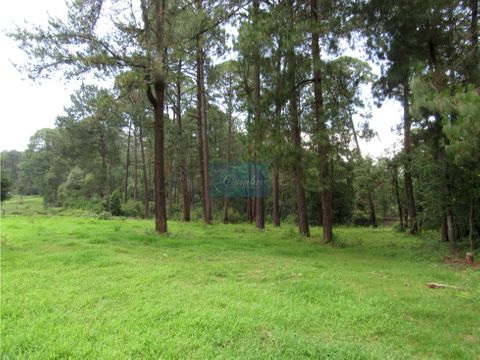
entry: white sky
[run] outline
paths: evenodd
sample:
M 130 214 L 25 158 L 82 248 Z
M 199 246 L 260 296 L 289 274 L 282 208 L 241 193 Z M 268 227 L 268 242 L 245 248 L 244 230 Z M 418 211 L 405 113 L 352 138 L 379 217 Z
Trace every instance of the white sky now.
M 0 110 L 0 150 L 24 150 L 35 131 L 42 128 L 54 126 L 55 118 L 63 113 L 63 108 L 70 104 L 70 94 L 81 85 L 79 81 L 73 81 L 67 82 L 63 80 L 60 73 L 55 78 L 34 83 L 16 70 L 11 62 L 22 63 L 27 57 L 18 49 L 14 41 L 5 36 L 4 30 L 12 29 L 14 24 L 22 25 L 26 21 L 36 24 L 45 24 L 48 14 L 55 16 L 63 16 L 66 12 L 65 0 L 50 0 L 46 1 L 30 0 L 22 1 L 11 1 L 0 11 L 0 77 L 1 81 L 0 92 L 1 105 Z M 374 156 L 380 156 L 397 143 L 397 150 L 399 139 L 391 130 L 401 121 L 401 108 L 397 101 L 386 101 L 380 110 L 372 106 L 373 117 L 370 121 L 370 127 L 378 133 L 378 137 L 368 143 L 361 141 L 362 153 Z

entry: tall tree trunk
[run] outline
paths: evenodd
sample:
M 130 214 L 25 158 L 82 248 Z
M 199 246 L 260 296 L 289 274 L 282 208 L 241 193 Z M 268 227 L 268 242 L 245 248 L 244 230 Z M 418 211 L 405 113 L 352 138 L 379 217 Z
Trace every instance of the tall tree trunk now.
M 401 202 L 399 187 L 398 180 L 398 170 L 395 164 L 392 164 L 392 172 L 391 170 L 392 176 L 392 180 L 393 188 L 397 204 L 398 211 L 399 215 L 400 226 L 400 230 L 403 231 L 404 229 L 403 214 L 403 210 Z
M 291 88 L 291 93 L 289 101 L 290 121 L 290 127 L 293 146 L 295 151 L 293 169 L 295 182 L 297 209 L 297 220 L 300 233 L 305 236 L 309 236 L 309 228 L 306 203 L 305 192 L 303 184 L 302 145 L 300 123 L 299 125 L 298 111 L 297 92 L 295 88 L 296 84 L 296 55 L 294 51 L 293 43 L 289 45 L 287 52 L 288 76 Z M 294 20 L 294 2 L 290 3 L 290 13 L 292 25 Z
M 200 191 L 204 218 L 207 213 L 206 207 L 205 196 L 205 177 L 203 163 L 204 163 L 203 152 L 202 127 L 202 111 L 200 103 L 201 103 L 201 92 L 199 84 L 200 82 L 200 73 L 198 67 L 198 60 L 197 63 L 197 127 L 198 149 L 199 157 L 200 179 Z
M 228 100 L 228 107 L 227 111 L 228 111 L 227 117 L 228 121 L 227 128 L 227 168 L 231 166 L 232 158 L 232 153 L 233 139 L 232 132 L 233 118 L 232 120 L 233 113 L 233 109 L 232 100 L 230 97 Z M 229 198 L 227 193 L 224 198 L 224 213 L 223 220 L 224 224 L 229 224 Z
M 164 108 L 165 78 L 164 73 L 165 69 L 164 58 L 164 46 L 163 37 L 164 19 L 166 0 L 155 0 L 156 36 L 156 49 L 155 64 L 153 68 L 155 100 L 154 109 L 154 139 L 155 143 L 154 148 L 155 199 L 156 209 L 156 231 L 160 233 L 167 233 L 167 216 L 165 200 L 165 164 L 164 151 L 165 147 L 164 140 Z
M 167 207 L 170 212 L 171 213 L 173 209 L 173 202 L 174 174 L 173 160 L 172 156 L 168 156 L 167 167 L 167 174 L 168 190 L 167 195 L 168 203 L 168 207 Z
M 176 82 L 176 105 L 175 107 L 176 113 L 177 131 L 179 139 L 178 156 L 179 160 L 179 164 L 180 182 L 182 190 L 183 217 L 183 221 L 190 222 L 190 195 L 188 185 L 186 170 L 185 151 L 185 147 L 183 143 L 183 134 L 181 114 L 181 98 L 182 94 L 181 89 L 181 80 L 182 62 L 180 59 L 178 62 L 178 72 Z
M 473 251 L 474 246 L 473 242 L 473 238 L 474 224 L 473 225 L 474 219 L 474 197 L 472 196 L 470 200 L 470 204 L 469 221 L 469 239 L 470 251 L 474 252 Z
M 405 189 L 407 200 L 408 223 L 408 227 L 411 234 L 414 234 L 418 233 L 418 228 L 416 210 L 414 196 L 413 183 L 411 173 L 411 149 L 410 142 L 411 120 L 409 112 L 409 90 L 408 79 L 407 78 L 404 83 L 403 90 L 404 125 L 404 144 L 405 164 L 404 173 Z
M 204 219 L 205 223 L 210 224 L 212 219 L 211 204 L 209 189 L 209 158 L 208 135 L 207 113 L 206 108 L 205 72 L 204 67 L 204 61 L 205 63 L 203 46 L 201 43 L 201 38 L 197 36 L 196 63 L 197 61 L 197 80 L 198 96 L 199 104 L 198 102 L 200 121 L 200 132 L 202 157 L 200 158 L 202 171 L 201 174 L 203 178 L 202 184 L 203 188 L 202 190 L 203 194 L 204 208 Z M 200 10 L 202 7 L 202 0 L 197 0 L 197 5 Z
M 280 225 L 280 215 L 279 194 L 279 175 L 278 168 L 275 163 L 274 165 L 273 172 L 273 178 L 272 195 L 273 201 L 272 218 L 273 226 L 275 227 L 279 227 Z
M 441 117 L 439 113 L 435 114 L 434 133 L 434 153 L 433 155 L 443 172 L 442 174 L 444 182 L 446 182 L 447 173 L 446 172 L 446 162 L 445 158 L 444 149 L 441 142 L 443 135 L 441 121 Z M 440 212 L 440 234 L 442 242 L 448 242 L 448 237 L 447 208 L 448 198 L 447 200 L 448 190 L 446 187 L 446 183 L 444 183 L 440 192 L 439 190 L 440 206 L 439 210 Z
M 246 214 L 247 222 L 251 223 L 254 219 L 254 203 L 253 198 L 251 192 L 251 187 L 249 186 L 247 187 L 246 206 Z M 251 163 L 249 161 L 248 166 L 248 180 L 250 181 L 252 177 Z
M 101 159 L 101 185 L 100 194 L 102 197 L 110 193 L 108 181 L 108 170 L 106 156 L 107 158 L 107 148 L 106 144 L 104 131 L 103 126 L 99 122 L 98 134 L 99 132 L 99 140 L 98 149 Z
M 131 128 L 132 123 L 130 119 L 129 121 L 128 136 L 127 141 L 127 145 L 126 164 L 125 176 L 124 187 L 124 202 L 127 202 L 128 198 L 128 182 L 129 174 L 130 154 L 130 148 Z
M 139 196 L 138 195 L 138 147 L 137 128 L 134 124 L 134 135 L 133 133 L 134 141 L 134 201 L 138 201 Z
M 145 154 L 145 149 L 143 137 L 143 131 L 142 122 L 139 118 L 139 138 L 141 154 L 141 159 L 143 172 L 144 186 L 144 216 L 149 219 L 150 215 L 150 209 L 149 202 L 150 196 L 149 183 L 149 179 L 147 162 Z
M 265 225 L 265 214 L 264 195 L 263 190 L 264 186 L 263 181 L 263 174 L 260 166 L 257 165 L 258 155 L 258 145 L 262 142 L 261 129 L 260 92 L 260 54 L 257 47 L 255 48 L 253 56 L 254 61 L 253 68 L 253 107 L 255 126 L 255 144 L 254 148 L 255 168 L 255 211 L 256 227 L 259 229 L 264 229 Z M 255 24 L 258 22 L 259 5 L 259 0 L 253 0 L 252 9 L 253 20 Z
M 471 42 L 472 48 L 474 52 L 474 61 L 477 57 L 478 49 L 478 0 L 470 0 L 471 14 L 471 29 L 470 27 L 471 35 Z
M 447 216 L 446 214 L 447 220 L 447 228 L 449 243 L 451 249 L 454 250 L 456 249 L 456 234 L 455 223 L 453 213 L 450 209 L 447 209 Z
M 330 144 L 328 132 L 325 121 L 324 110 L 322 87 L 322 78 L 319 39 L 319 30 L 312 30 L 312 56 L 314 83 L 314 96 L 315 118 L 318 141 L 317 148 L 320 166 L 320 186 L 322 209 L 323 241 L 330 242 L 333 237 L 332 222 L 333 224 L 332 203 L 332 194 L 331 177 L 329 169 L 329 158 Z M 319 25 L 319 19 L 317 0 L 311 0 L 311 15 L 314 24 Z
M 376 213 L 374 204 L 371 192 L 368 192 L 368 197 L 370 216 L 370 220 L 373 227 L 377 227 L 378 226 L 376 217 Z
M 373 199 L 373 194 L 372 190 L 368 186 L 367 193 L 368 206 L 370 210 L 370 219 L 372 226 L 377 227 L 377 222 L 375 209 L 375 205 Z M 361 160 L 363 157 L 360 146 L 359 145 L 358 137 L 353 119 L 352 114 L 349 113 L 350 125 L 354 137 L 354 141 L 356 146 L 357 153 Z

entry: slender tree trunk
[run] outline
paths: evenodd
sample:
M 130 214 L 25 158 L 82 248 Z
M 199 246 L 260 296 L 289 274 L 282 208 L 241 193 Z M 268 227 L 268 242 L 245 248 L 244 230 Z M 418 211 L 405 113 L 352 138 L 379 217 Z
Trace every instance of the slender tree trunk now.
M 168 166 L 167 170 L 168 184 L 168 192 L 167 196 L 168 202 L 168 209 L 171 213 L 172 212 L 173 208 L 173 193 L 174 183 L 173 185 L 174 179 L 174 173 L 173 160 L 172 156 L 168 156 L 168 162 L 167 160 Z
M 247 222 L 252 223 L 254 219 L 254 206 L 253 208 L 254 203 L 250 189 L 250 185 L 248 188 L 247 186 L 246 203 L 246 214 Z M 250 181 L 252 177 L 251 164 L 249 161 L 248 166 L 248 180 Z
M 414 197 L 413 183 L 411 175 L 411 162 L 410 139 L 411 118 L 409 112 L 409 90 L 408 79 L 404 81 L 403 96 L 404 120 L 404 142 L 405 164 L 404 175 L 406 198 L 407 196 L 408 226 L 410 233 L 414 234 L 418 233 L 418 229 L 416 209 Z
M 471 42 L 472 48 L 474 52 L 474 59 L 477 59 L 478 47 L 478 0 L 470 0 L 471 14 Z
M 150 215 L 150 211 L 149 200 L 150 197 L 149 182 L 148 168 L 145 153 L 145 149 L 143 137 L 143 131 L 142 122 L 140 118 L 139 123 L 139 138 L 141 153 L 141 159 L 143 172 L 144 184 L 144 216 L 149 219 Z
M 202 127 L 202 112 L 200 102 L 201 104 L 201 93 L 199 84 L 200 82 L 200 73 L 198 67 L 198 60 L 197 63 L 197 129 L 198 147 L 199 157 L 200 179 L 200 192 L 201 196 L 204 218 L 207 213 L 205 198 L 206 200 L 204 189 L 205 191 L 205 177 L 203 163 L 204 163 L 203 152 Z
M 318 140 L 317 148 L 320 166 L 320 186 L 322 209 L 323 241 L 330 242 L 333 237 L 333 225 L 331 180 L 331 176 L 329 170 L 329 158 L 330 144 L 328 132 L 324 118 L 324 109 L 322 87 L 322 78 L 319 39 L 319 32 L 315 29 L 312 33 L 312 56 L 314 83 L 314 95 L 315 117 Z M 319 24 L 319 17 L 317 0 L 311 0 L 311 14 L 314 24 Z
M 138 195 L 138 143 L 137 132 L 137 128 L 138 127 L 134 126 L 134 135 L 133 133 L 134 141 L 134 201 L 138 201 L 139 196 Z
M 402 231 L 404 230 L 403 213 L 403 212 L 400 195 L 398 180 L 398 170 L 395 164 L 393 164 L 392 167 L 392 180 L 393 188 L 397 204 L 398 212 L 399 213 L 400 229 Z
M 204 219 L 205 223 L 210 224 L 212 219 L 211 204 L 209 189 L 209 158 L 208 135 L 207 113 L 206 108 L 206 92 L 205 88 L 204 57 L 204 51 L 201 43 L 201 39 L 197 37 L 197 48 L 196 52 L 197 70 L 197 82 L 199 102 L 200 130 L 201 145 L 202 156 L 200 160 L 201 162 L 203 182 L 202 180 L 204 207 Z M 202 0 L 197 0 L 197 5 L 201 10 L 202 4 Z
M 377 227 L 378 226 L 376 217 L 376 213 L 374 204 L 371 192 L 368 192 L 368 198 L 370 214 L 370 220 L 373 227 Z
M 441 122 L 441 117 L 439 113 L 435 114 L 434 133 L 434 153 L 433 155 L 436 161 L 443 170 L 444 181 L 446 181 L 446 175 L 445 166 L 446 166 L 443 146 L 441 144 L 441 139 L 443 136 Z M 448 200 L 446 197 L 449 191 L 446 188 L 446 184 L 443 184 L 440 192 L 439 190 L 440 206 L 440 234 L 442 242 L 448 242 L 448 235 L 447 212 L 447 208 L 446 208 Z
M 288 77 L 292 88 L 289 101 L 290 119 L 290 124 L 292 141 L 295 153 L 295 158 L 293 168 L 295 182 L 297 209 L 297 220 L 300 233 L 305 236 L 309 236 L 309 229 L 305 193 L 303 185 L 302 145 L 300 124 L 299 126 L 297 92 L 294 88 L 296 83 L 296 56 L 294 50 L 293 44 L 290 44 L 287 51 Z M 294 12 L 294 4 L 290 2 L 290 12 L 292 22 L 293 24 Z
M 260 95 L 261 97 L 260 88 L 260 55 L 258 49 L 255 49 L 253 56 L 254 61 L 253 68 L 253 107 L 255 126 L 255 144 L 254 148 L 255 168 L 255 213 L 256 227 L 259 229 L 264 229 L 265 225 L 265 216 L 263 186 L 263 175 L 260 166 L 257 165 L 258 155 L 258 145 L 262 142 L 261 135 L 261 126 Z M 252 14 L 254 23 L 258 22 L 259 0 L 253 0 L 252 7 Z
M 127 202 L 128 198 L 128 183 L 129 173 L 130 153 L 130 148 L 131 128 L 132 123 L 130 119 L 129 121 L 128 136 L 127 141 L 127 145 L 126 164 L 125 176 L 124 187 L 124 202 Z
M 182 62 L 180 59 L 178 62 L 178 71 L 176 83 L 176 105 L 175 107 L 176 113 L 177 131 L 179 139 L 178 156 L 179 160 L 179 164 L 180 182 L 182 190 L 183 217 L 183 221 L 190 222 L 190 195 L 188 185 L 186 170 L 185 151 L 185 147 L 182 142 L 183 138 L 183 134 L 181 114 L 181 98 L 182 94 L 181 89 L 181 80 Z
M 105 136 L 103 128 L 100 123 L 98 131 L 100 138 L 99 136 L 99 141 L 98 148 L 101 159 L 101 185 L 100 194 L 102 197 L 110 193 L 108 182 L 108 170 L 106 158 L 107 156 L 107 149 L 105 140 Z
M 474 224 L 473 225 L 474 219 L 474 197 L 472 196 L 470 200 L 470 204 L 469 221 L 469 237 L 470 251 L 474 252 L 473 251 L 474 246 L 473 242 L 473 238 Z
M 375 207 L 373 199 L 373 195 L 372 190 L 368 186 L 367 193 L 368 206 L 370 210 L 370 219 L 372 226 L 376 227 L 378 226 L 376 216 Z M 357 152 L 360 159 L 363 159 L 363 157 L 360 146 L 359 145 L 358 137 L 353 119 L 352 115 L 350 114 L 349 113 L 350 122 L 350 126 L 352 130 L 356 147 Z M 316 0 L 311 0 L 314 1 Z
M 272 220 L 274 228 L 275 227 L 279 227 L 280 225 L 280 215 L 279 194 L 279 175 L 278 168 L 274 163 L 273 176 L 273 184 L 272 189 L 273 207 Z
M 233 139 L 232 132 L 233 118 L 232 120 L 233 110 L 232 100 L 230 97 L 228 100 L 228 112 L 227 117 L 228 121 L 227 128 L 227 168 L 230 167 L 232 160 L 232 151 Z M 229 224 L 229 199 L 228 194 L 224 198 L 224 215 L 223 220 L 224 224 Z
M 453 214 L 451 210 L 447 209 L 447 216 L 446 214 L 447 220 L 447 228 L 449 243 L 450 247 L 452 250 L 456 249 L 456 234 L 455 223 Z
M 156 23 L 156 50 L 155 63 L 153 67 L 154 98 L 150 94 L 149 98 L 154 101 L 154 172 L 156 215 L 156 232 L 163 233 L 167 232 L 167 217 L 165 199 L 165 164 L 164 151 L 165 147 L 164 140 L 164 110 L 165 78 L 163 72 L 165 68 L 164 63 L 164 54 L 163 31 L 166 0 L 155 0 L 154 3 Z

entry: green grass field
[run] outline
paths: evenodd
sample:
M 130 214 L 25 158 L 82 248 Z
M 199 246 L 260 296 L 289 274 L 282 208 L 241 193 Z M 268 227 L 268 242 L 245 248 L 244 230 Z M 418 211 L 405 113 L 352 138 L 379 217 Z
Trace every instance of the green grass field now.
M 314 227 L 312 238 L 300 238 L 292 225 L 258 232 L 252 225 L 214 225 L 171 223 L 169 236 L 157 236 L 153 231 L 153 221 L 128 219 L 101 220 L 96 218 L 33 214 L 42 212 L 30 209 L 29 215 L 5 215 L 1 220 L 1 350 L 3 359 L 69 359 L 243 358 L 388 359 L 480 359 L 480 271 L 462 266 L 453 267 L 441 261 L 447 250 L 434 239 L 411 237 L 384 229 L 339 228 L 335 230 L 336 246 L 320 244 L 321 229 Z M 464 288 L 465 291 L 426 288 L 427 282 L 439 282 Z

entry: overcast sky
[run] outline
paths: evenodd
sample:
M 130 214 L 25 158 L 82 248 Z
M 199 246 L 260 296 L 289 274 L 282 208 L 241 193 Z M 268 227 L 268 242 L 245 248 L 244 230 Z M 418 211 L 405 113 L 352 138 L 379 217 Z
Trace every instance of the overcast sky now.
M 45 24 L 48 14 L 56 16 L 63 16 L 66 12 L 66 7 L 63 0 L 51 0 L 45 1 L 29 0 L 11 1 L 0 11 L 0 47 L 1 51 L 0 60 L 0 74 L 1 84 L 0 89 L 1 103 L 0 112 L 1 116 L 0 129 L 0 150 L 11 150 L 15 149 L 21 151 L 26 148 L 30 138 L 36 130 L 47 127 L 53 127 L 56 116 L 63 114 L 63 108 L 70 104 L 70 94 L 81 85 L 79 81 L 67 82 L 63 80 L 60 73 L 55 78 L 35 83 L 28 79 L 17 71 L 11 63 L 23 63 L 26 57 L 17 47 L 14 41 L 6 37 L 3 32 L 4 29 L 12 29 L 13 24 L 22 24 L 26 21 L 37 24 Z M 370 122 L 370 126 L 378 133 L 378 137 L 368 143 L 361 142 L 362 151 L 373 156 L 379 156 L 384 154 L 386 149 L 391 149 L 400 139 L 391 131 L 401 120 L 401 107 L 396 101 L 388 101 L 379 109 L 373 106 L 373 117 Z

